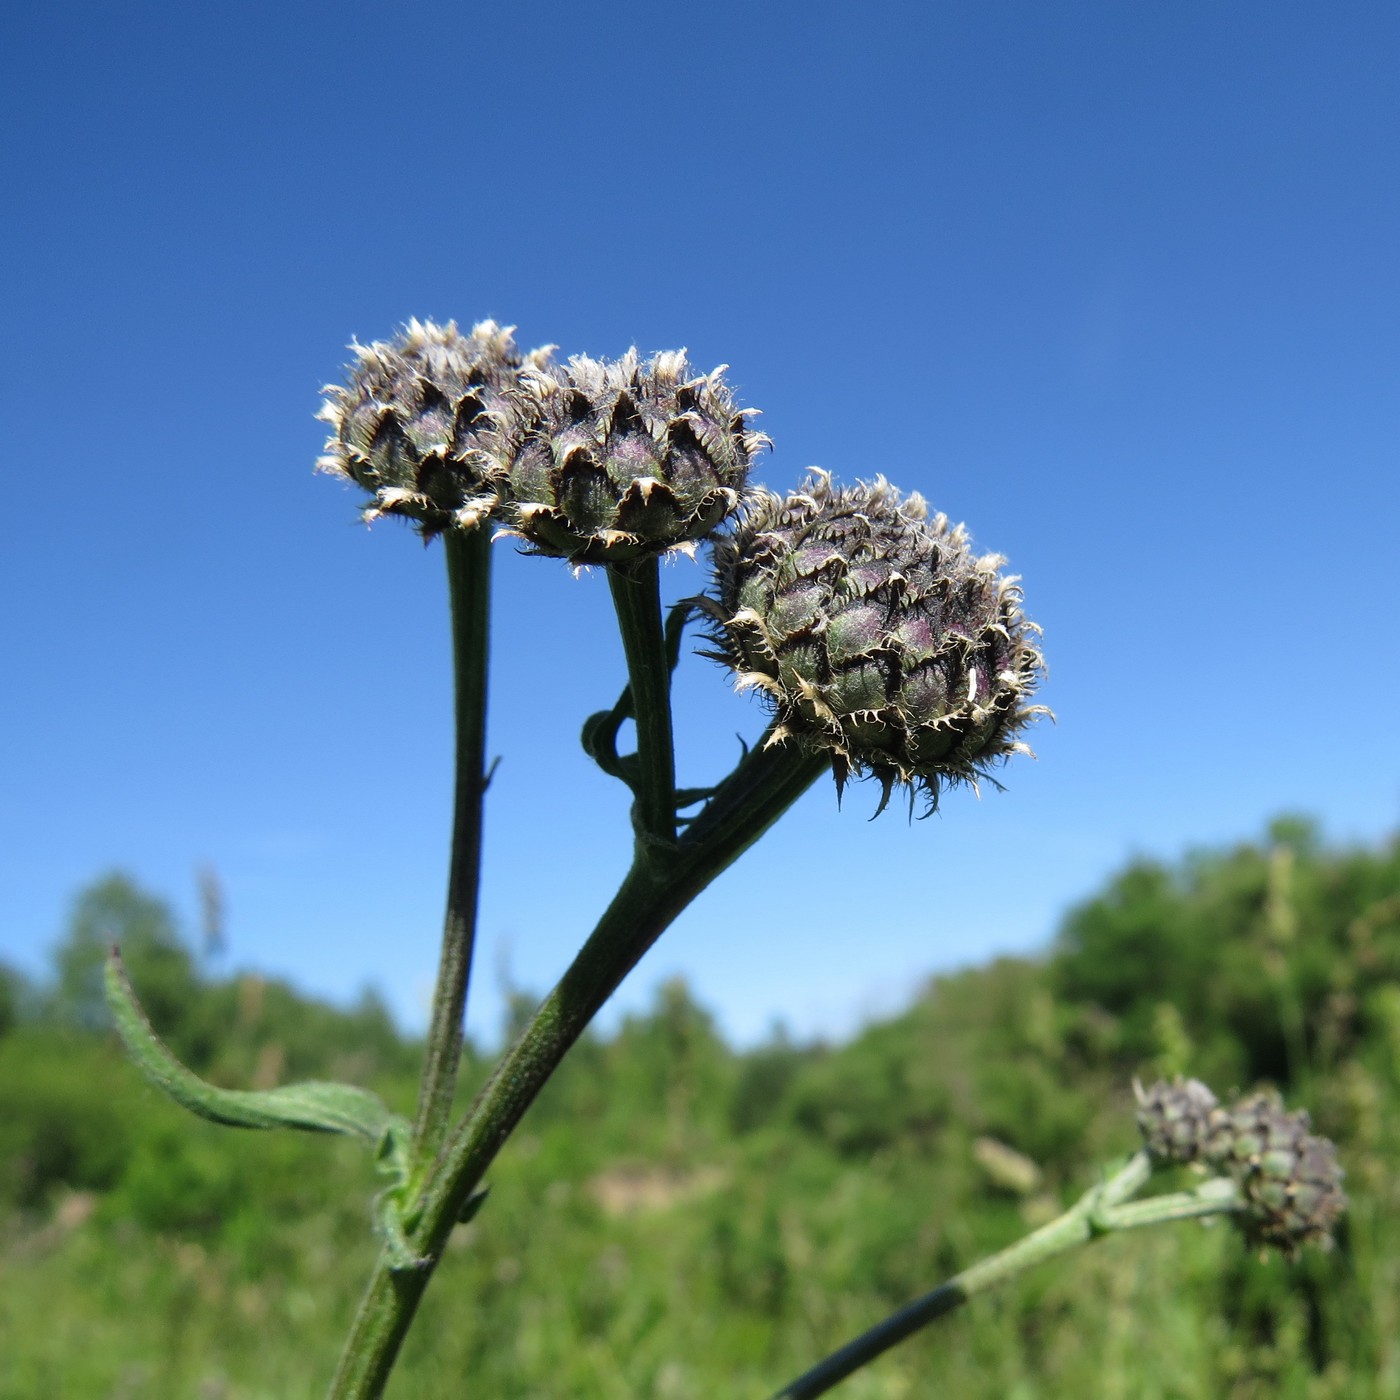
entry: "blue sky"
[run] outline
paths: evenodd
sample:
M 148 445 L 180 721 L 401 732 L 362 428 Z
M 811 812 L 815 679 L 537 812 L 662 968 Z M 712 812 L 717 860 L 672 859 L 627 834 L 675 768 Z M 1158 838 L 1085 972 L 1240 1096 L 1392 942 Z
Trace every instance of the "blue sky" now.
M 229 898 L 229 966 L 255 966 L 337 999 L 375 982 L 407 1025 L 421 1025 L 436 955 L 450 781 L 449 675 L 441 556 L 390 522 L 362 529 L 353 491 L 311 471 L 324 431 L 311 417 L 351 338 L 382 338 L 409 316 L 512 322 L 522 342 L 605 356 L 686 345 L 701 368 L 722 362 L 776 444 L 756 478 L 784 490 L 816 463 L 846 480 L 885 472 L 1009 557 L 1044 633 L 1056 725 L 981 800 L 955 793 L 930 821 L 865 820 L 874 794 L 856 788 L 840 813 L 826 783 L 694 906 L 645 960 L 612 1009 L 641 1006 L 662 977 L 683 973 L 733 1037 L 751 1042 L 779 1017 L 800 1034 L 838 1033 L 905 1000 L 929 971 L 1045 945 L 1064 910 L 1131 855 L 1251 836 L 1282 809 L 1314 813 L 1334 840 L 1379 840 L 1400 813 L 1394 625 L 1400 431 L 1400 9 L 1388 4 L 980 3 L 805 5 L 74 4 L 12 10 L 0 45 L 6 331 L 0 353 L 7 501 L 0 546 L 6 679 L 0 692 L 0 958 L 40 973 L 77 887 L 116 866 L 195 917 L 195 868 L 217 866 Z M 542 991 L 562 969 L 627 862 L 624 792 L 585 764 L 575 734 L 621 683 L 604 582 L 499 547 L 487 876 L 470 1029 L 495 1036 L 503 977 Z M 763 716 L 710 662 L 685 662 L 678 698 L 686 778 L 718 774 Z M 679 564 L 665 578 L 675 597 L 703 587 L 702 570 Z

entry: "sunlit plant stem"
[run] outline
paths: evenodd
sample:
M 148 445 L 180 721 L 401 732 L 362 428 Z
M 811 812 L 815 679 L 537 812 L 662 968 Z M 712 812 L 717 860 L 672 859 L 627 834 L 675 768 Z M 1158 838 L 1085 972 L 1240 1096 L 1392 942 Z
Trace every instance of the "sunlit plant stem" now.
M 432 1167 L 405 1226 L 418 1266 L 406 1270 L 390 1248 L 381 1252 L 330 1391 L 332 1400 L 368 1400 L 381 1394 L 420 1300 L 450 1234 L 504 1142 L 586 1026 L 659 935 L 706 886 L 750 847 L 829 766 L 829 761 L 791 744 L 768 746 L 761 740 L 718 787 L 701 813 L 667 855 L 648 840 L 638 840 L 633 864 L 605 913 L 572 964 L 503 1059 Z M 668 690 L 650 683 L 641 671 L 666 660 L 659 630 L 647 619 L 660 618 L 658 581 L 654 568 L 628 584 L 650 592 L 650 601 L 633 596 L 618 612 L 622 627 L 644 633 L 623 644 L 629 659 L 638 658 L 630 673 L 639 739 L 638 793 L 657 794 L 662 783 L 648 781 L 649 764 L 665 764 L 665 783 L 673 788 Z M 655 736 L 667 735 L 664 755 Z
M 660 602 L 658 561 L 654 555 L 633 562 L 609 567 L 607 574 L 626 656 L 637 734 L 639 773 L 633 822 L 639 837 L 664 849 L 675 839 L 675 770 L 670 697 L 670 676 Z
M 813 1400 L 917 1331 L 985 1291 L 1049 1259 L 1113 1231 L 1239 1211 L 1242 1204 L 1237 1186 L 1227 1179 L 1213 1178 L 1194 1190 L 1132 1202 L 1128 1200 L 1148 1181 L 1153 1168 L 1148 1152 L 1140 1151 L 1123 1167 L 1092 1187 L 1069 1211 L 998 1253 L 978 1262 L 846 1344 L 778 1392 L 772 1400 Z
M 487 530 L 447 531 L 443 540 L 447 565 L 454 666 L 456 739 L 453 830 L 442 946 L 411 1151 L 417 1178 L 438 1152 L 447 1133 L 460 1064 L 465 1010 L 478 912 L 483 802 L 487 781 L 485 755 L 491 558 Z

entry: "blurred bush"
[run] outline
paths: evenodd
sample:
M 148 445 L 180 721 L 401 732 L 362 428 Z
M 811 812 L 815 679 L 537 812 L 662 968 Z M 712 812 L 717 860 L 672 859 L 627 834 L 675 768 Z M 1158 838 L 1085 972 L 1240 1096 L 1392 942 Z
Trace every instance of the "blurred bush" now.
M 1167 863 L 1137 860 L 1071 914 L 1044 958 L 1002 960 L 930 982 L 907 1010 L 836 1046 L 798 1044 L 781 1032 L 744 1054 L 730 1050 L 682 983 L 672 982 L 610 1038 L 587 1035 L 494 1168 L 487 1209 L 455 1238 L 391 1394 L 455 1395 L 465 1374 L 483 1394 L 538 1397 L 761 1393 L 917 1292 L 1033 1227 L 1080 1191 L 1103 1160 L 1135 1146 L 1129 1085 L 1133 1073 L 1194 1073 L 1223 1091 L 1269 1079 L 1339 1142 L 1354 1208 L 1338 1249 L 1289 1268 L 1245 1255 L 1232 1232 L 1189 1226 L 1121 1240 L 1025 1279 L 904 1347 L 850 1386 L 863 1397 L 923 1394 L 932 1375 L 947 1392 L 971 1396 L 1400 1397 L 1400 844 L 1331 850 L 1307 823 L 1286 818 L 1257 840 Z M 119 937 L 156 1026 L 202 1073 L 234 1086 L 329 1075 L 371 1084 L 403 1110 L 415 1093 L 418 1051 L 373 995 L 339 1009 L 252 974 L 212 977 L 187 949 L 165 905 L 117 875 L 82 892 L 47 986 L 0 974 L 0 1327 L 9 1341 L 0 1399 L 38 1394 L 319 1395 L 372 1253 L 368 1202 L 379 1182 L 355 1145 L 293 1134 L 233 1133 L 189 1120 L 138 1081 L 105 1030 L 93 978 L 107 939 Z M 487 1064 L 469 1050 L 464 1096 Z M 527 1016 L 534 999 L 517 992 L 513 1017 Z

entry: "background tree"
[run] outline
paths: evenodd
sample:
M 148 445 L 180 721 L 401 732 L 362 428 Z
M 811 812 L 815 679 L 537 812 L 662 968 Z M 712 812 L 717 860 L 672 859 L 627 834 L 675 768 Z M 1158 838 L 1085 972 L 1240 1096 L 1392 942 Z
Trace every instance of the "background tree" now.
M 81 891 L 75 901 L 66 936 L 54 953 L 56 979 L 51 1007 L 61 1021 L 85 1029 L 100 1029 L 111 1024 L 104 997 L 102 976 L 104 963 L 114 944 L 119 944 L 132 975 L 140 979 L 150 1014 L 172 1045 L 180 1045 L 182 1026 L 195 998 L 198 977 L 193 958 L 182 941 L 173 915 L 168 905 L 140 890 L 126 875 L 113 872 Z

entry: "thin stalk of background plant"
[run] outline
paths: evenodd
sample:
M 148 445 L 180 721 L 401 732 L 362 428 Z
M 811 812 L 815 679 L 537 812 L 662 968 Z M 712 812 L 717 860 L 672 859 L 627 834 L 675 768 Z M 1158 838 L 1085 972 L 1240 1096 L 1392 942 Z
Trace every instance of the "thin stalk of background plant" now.
M 852 1340 L 775 1394 L 771 1400 L 813 1400 L 928 1324 L 952 1312 L 973 1297 L 1049 1259 L 1115 1231 L 1233 1212 L 1241 1207 L 1235 1183 L 1215 1177 L 1193 1190 L 1134 1202 L 1128 1199 L 1146 1183 L 1154 1169 L 1148 1153 L 1140 1151 L 1122 1168 L 1089 1190 L 1076 1204 L 1058 1218 L 997 1253 L 979 1261 Z

